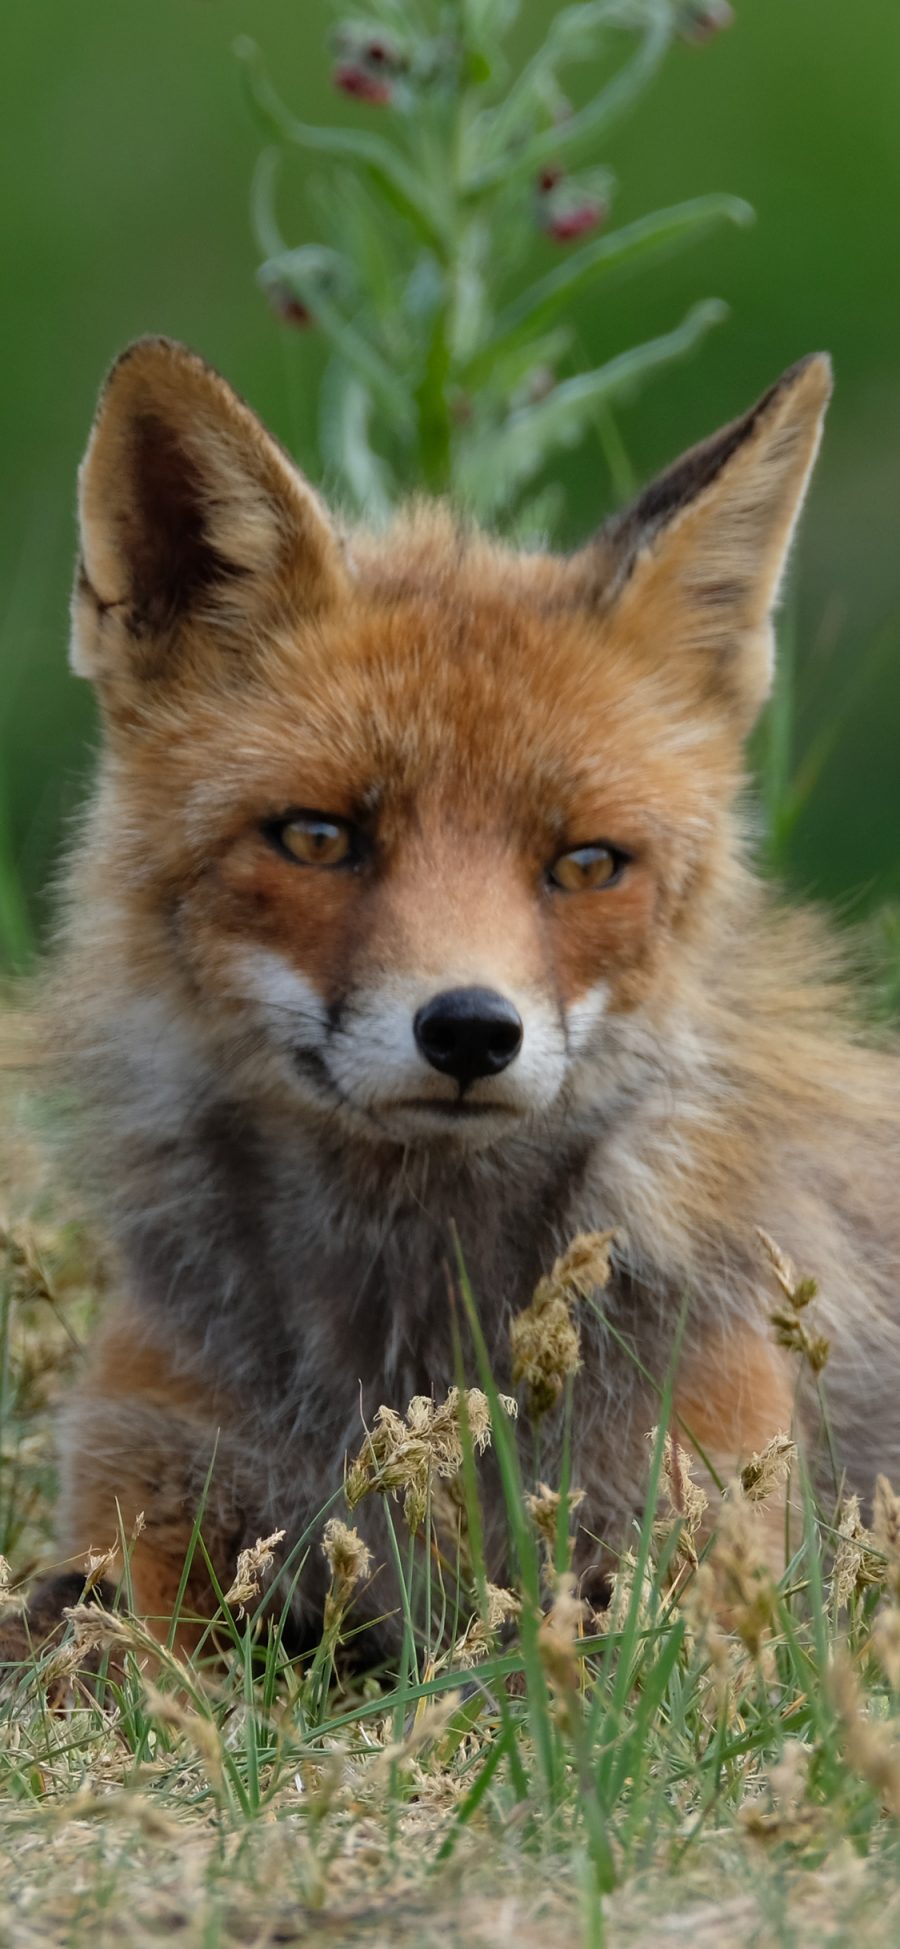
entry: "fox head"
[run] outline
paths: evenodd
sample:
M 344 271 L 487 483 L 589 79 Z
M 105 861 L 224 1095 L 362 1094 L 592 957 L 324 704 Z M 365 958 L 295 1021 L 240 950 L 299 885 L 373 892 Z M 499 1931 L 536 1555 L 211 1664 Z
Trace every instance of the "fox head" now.
M 465 528 L 444 506 L 414 506 L 384 535 L 344 532 L 278 445 L 222 379 L 180 345 L 140 340 L 112 368 L 80 475 L 81 556 L 74 600 L 73 664 L 99 691 L 106 743 L 81 892 L 98 966 L 119 971 L 121 989 L 165 1005 L 235 1078 L 249 1076 L 296 1116 L 325 1116 L 372 1142 L 483 1148 L 604 1090 L 605 1062 L 625 1024 L 664 1010 L 714 923 L 733 848 L 730 810 L 742 783 L 742 743 L 772 683 L 772 615 L 831 385 L 827 359 L 813 356 L 791 369 L 747 414 L 680 459 L 587 546 L 568 558 L 517 553 Z

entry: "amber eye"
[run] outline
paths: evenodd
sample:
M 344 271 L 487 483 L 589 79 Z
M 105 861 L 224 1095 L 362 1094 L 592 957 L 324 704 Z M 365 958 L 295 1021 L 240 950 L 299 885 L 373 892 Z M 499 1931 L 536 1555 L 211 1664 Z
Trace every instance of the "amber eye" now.
M 619 849 L 602 844 L 578 847 L 560 856 L 549 870 L 549 879 L 553 885 L 568 892 L 592 891 L 608 887 L 617 881 L 628 862 L 628 856 Z
M 344 821 L 313 813 L 296 813 L 285 819 L 269 822 L 265 829 L 267 835 L 277 847 L 293 861 L 306 866 L 329 868 L 348 864 L 354 857 L 354 829 Z

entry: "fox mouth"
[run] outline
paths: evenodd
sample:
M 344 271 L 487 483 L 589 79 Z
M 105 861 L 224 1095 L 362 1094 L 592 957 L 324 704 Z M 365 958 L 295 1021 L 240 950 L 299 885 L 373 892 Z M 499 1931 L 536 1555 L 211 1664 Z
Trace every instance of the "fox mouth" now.
M 519 1113 L 515 1107 L 507 1102 L 475 1102 L 464 1099 L 424 1098 L 400 1099 L 390 1107 L 403 1111 L 423 1112 L 445 1118 L 449 1121 L 474 1120 L 500 1115 L 515 1118 Z
M 478 1101 L 462 1096 L 452 1098 L 424 1096 L 394 1099 L 377 1106 L 377 1121 L 394 1113 L 427 1115 L 450 1124 L 482 1121 L 498 1117 L 516 1119 L 521 1113 L 517 1106 L 506 1101 Z M 373 1107 L 353 1104 L 352 1099 L 337 1085 L 321 1055 L 315 1050 L 294 1050 L 294 1060 L 297 1070 L 330 1096 L 347 1107 L 361 1110 L 363 1114 L 373 1115 Z

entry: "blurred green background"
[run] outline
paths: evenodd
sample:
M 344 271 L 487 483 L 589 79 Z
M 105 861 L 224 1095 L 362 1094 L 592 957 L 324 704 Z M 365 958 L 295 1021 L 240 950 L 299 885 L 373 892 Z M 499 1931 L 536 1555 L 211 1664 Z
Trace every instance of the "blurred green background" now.
M 834 356 L 838 390 L 795 564 L 781 636 L 795 665 L 792 759 L 798 778 L 797 818 L 785 822 L 777 863 L 795 885 L 857 912 L 900 895 L 900 120 L 900 8 L 887 0 L 737 0 L 737 24 L 704 47 L 681 44 L 606 156 L 619 177 L 614 223 L 706 190 L 730 190 L 755 204 L 756 228 L 723 233 L 578 310 L 578 334 L 586 364 L 672 326 L 696 297 L 721 295 L 733 311 L 689 363 L 664 371 L 617 419 L 632 466 L 641 478 L 744 406 L 797 355 L 825 346 Z M 0 375 L 3 594 L 0 705 L 0 870 L 7 936 L 47 925 L 47 882 L 89 766 L 95 719 L 88 690 L 68 675 L 65 658 L 75 475 L 103 369 L 126 340 L 149 329 L 182 337 L 216 363 L 312 471 L 320 347 L 271 315 L 255 284 L 247 191 L 260 140 L 242 100 L 231 41 L 243 29 L 257 37 L 283 95 L 305 118 L 365 122 L 374 111 L 340 100 L 330 88 L 325 0 L 127 0 L 34 0 L 5 14 L 0 159 L 5 352 Z M 594 437 L 564 462 L 567 542 L 581 538 L 611 505 L 610 474 Z M 292 243 L 313 235 L 299 158 L 289 163 L 283 214 Z M 525 0 L 521 46 L 549 9 Z M 536 242 L 531 274 L 557 260 L 552 243 Z

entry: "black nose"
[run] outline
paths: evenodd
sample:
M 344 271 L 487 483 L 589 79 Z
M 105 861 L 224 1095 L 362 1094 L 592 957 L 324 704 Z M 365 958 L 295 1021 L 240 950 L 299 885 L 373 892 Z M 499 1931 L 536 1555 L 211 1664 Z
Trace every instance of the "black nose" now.
M 521 1019 L 512 1004 L 497 992 L 478 986 L 450 990 L 436 996 L 418 1011 L 413 1024 L 415 1037 L 420 1051 L 433 1068 L 454 1078 L 464 1087 L 478 1078 L 499 1073 L 514 1060 L 522 1044 L 523 1030 Z

